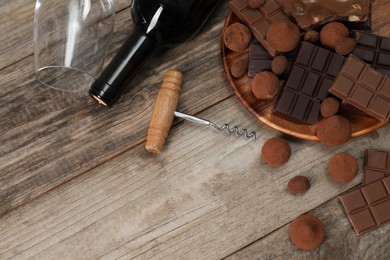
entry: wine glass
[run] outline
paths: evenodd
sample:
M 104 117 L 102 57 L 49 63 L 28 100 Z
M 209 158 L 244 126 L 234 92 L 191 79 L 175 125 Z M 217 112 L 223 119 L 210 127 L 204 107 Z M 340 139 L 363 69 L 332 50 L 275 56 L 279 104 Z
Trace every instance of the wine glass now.
M 112 36 L 115 20 L 115 8 L 112 0 L 37 0 L 36 3 L 34 19 L 34 39 L 35 73 L 38 80 L 42 83 L 53 88 L 73 92 L 87 89 L 92 83 L 101 73 L 108 49 Z

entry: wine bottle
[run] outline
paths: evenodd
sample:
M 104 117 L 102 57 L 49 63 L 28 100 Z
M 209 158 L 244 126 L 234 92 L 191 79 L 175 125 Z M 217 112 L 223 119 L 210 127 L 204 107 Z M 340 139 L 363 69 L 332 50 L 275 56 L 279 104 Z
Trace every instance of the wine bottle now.
M 155 51 L 161 47 L 179 43 L 189 39 L 198 33 L 202 26 L 221 0 L 133 0 L 131 7 L 134 27 L 132 33 L 119 50 L 110 63 L 98 78 L 94 82 L 89 91 L 90 95 L 101 104 L 105 106 L 112 106 L 120 96 L 123 91 L 141 68 Z

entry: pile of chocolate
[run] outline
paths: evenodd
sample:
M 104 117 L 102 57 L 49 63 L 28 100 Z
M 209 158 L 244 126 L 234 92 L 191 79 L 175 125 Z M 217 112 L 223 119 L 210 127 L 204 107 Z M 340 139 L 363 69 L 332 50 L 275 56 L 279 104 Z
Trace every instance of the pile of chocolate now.
M 231 75 L 235 78 L 240 78 L 246 74 L 252 79 L 251 88 L 253 95 L 260 101 L 275 99 L 272 113 L 293 122 L 301 124 L 316 124 L 318 138 L 327 145 L 336 146 L 344 144 L 351 137 L 351 122 L 339 113 L 342 107 L 348 107 L 384 122 L 388 122 L 390 115 L 390 38 L 382 37 L 368 33 L 371 28 L 370 0 L 322 0 L 310 1 L 288 0 L 230 0 L 229 4 L 233 12 L 242 21 L 231 24 L 224 30 L 223 39 L 226 47 L 234 52 L 241 52 L 249 48 L 248 57 L 231 62 Z
M 340 113 L 342 107 L 374 118 L 383 122 L 388 122 L 390 115 L 390 39 L 369 33 L 371 26 L 370 0 L 314 0 L 310 1 L 290 0 L 229 0 L 230 7 L 240 21 L 231 24 L 223 31 L 223 39 L 226 47 L 233 52 L 241 53 L 246 52 L 248 56 L 230 61 L 231 76 L 238 79 L 246 75 L 251 79 L 251 92 L 260 101 L 275 100 L 272 113 L 288 120 L 302 124 L 316 125 L 318 138 L 325 144 L 331 146 L 338 146 L 347 142 L 351 135 L 351 122 Z M 363 184 L 359 188 L 339 197 L 357 235 L 390 221 L 390 152 L 367 150 L 365 155 Z M 322 221 L 308 213 L 297 218 L 291 223 L 289 232 L 292 243 L 301 249 L 312 250 L 318 247 L 325 239 L 325 230 Z M 356 177 L 359 168 L 357 159 L 347 152 L 342 152 L 332 157 L 328 165 L 328 172 L 333 181 L 341 183 L 348 183 Z M 279 167 L 288 161 L 291 154 L 290 145 L 283 139 L 278 137 L 265 141 L 262 150 L 262 160 L 272 167 Z M 310 190 L 310 179 L 304 176 L 294 176 L 286 187 L 291 194 L 302 194 Z

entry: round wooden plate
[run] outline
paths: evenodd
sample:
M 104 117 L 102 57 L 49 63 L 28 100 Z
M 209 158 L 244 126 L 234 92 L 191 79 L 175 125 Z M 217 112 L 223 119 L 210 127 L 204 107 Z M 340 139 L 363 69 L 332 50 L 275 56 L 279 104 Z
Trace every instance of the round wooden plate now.
M 245 75 L 239 79 L 232 77 L 230 70 L 233 61 L 242 58 L 246 55 L 248 55 L 248 50 L 244 50 L 243 52 L 233 52 L 226 48 L 223 41 L 223 37 L 221 37 L 222 41 L 222 54 L 225 73 L 230 84 L 233 89 L 236 96 L 245 108 L 247 108 L 257 119 L 276 130 L 289 135 L 306 140 L 319 141 L 318 137 L 316 135 L 316 125 L 302 124 L 285 119 L 271 113 L 275 100 L 259 100 L 252 94 L 251 87 L 251 78 Z M 386 124 L 386 123 L 375 119 L 353 108 L 343 104 L 343 108 L 341 114 L 350 120 L 352 127 L 352 137 L 358 137 L 373 131 Z M 235 22 L 240 22 L 240 20 L 230 11 L 225 21 L 222 33 L 223 35 L 225 29 L 231 24 Z

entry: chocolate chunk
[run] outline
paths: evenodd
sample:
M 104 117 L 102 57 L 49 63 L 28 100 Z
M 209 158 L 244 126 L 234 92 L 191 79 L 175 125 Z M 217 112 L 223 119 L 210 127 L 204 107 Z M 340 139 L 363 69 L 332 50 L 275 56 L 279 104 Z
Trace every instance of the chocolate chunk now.
M 382 225 L 382 224 L 390 222 L 390 176 L 367 185 L 339 197 L 340 200 L 351 223 L 357 235 L 359 235 Z
M 284 13 L 278 1 L 274 0 L 267 0 L 263 5 L 255 9 L 248 6 L 248 0 L 230 0 L 229 5 L 232 10 L 243 22 L 247 24 L 253 34 L 258 40 L 269 52 L 273 56 L 277 55 L 277 51 L 271 47 L 268 43 L 266 39 L 266 35 L 270 25 L 276 21 L 285 20 L 289 20 L 288 16 Z
M 328 95 L 328 91 L 344 61 L 345 58 L 335 53 L 307 42 L 303 41 L 293 66 L 286 81 L 285 81 L 280 94 L 273 109 L 273 113 L 286 116 L 304 123 L 313 124 L 317 122 L 320 110 L 320 104 Z
M 377 119 L 383 121 L 388 121 L 390 116 L 390 78 L 371 68 L 370 66 L 351 54 L 347 59 L 336 79 L 329 91 L 336 96 L 344 100 L 359 109 Z
M 363 185 L 366 185 L 381 179 L 390 175 L 390 152 L 381 151 L 373 150 L 366 150 L 365 155 L 364 162 L 364 166 Z
M 390 76 L 390 38 L 380 36 L 363 32 L 359 32 L 355 31 L 354 34 L 356 41 L 356 46 L 352 54 L 365 62 L 371 65 L 375 69 L 384 74 Z
M 299 27 L 305 30 L 313 27 L 317 25 L 336 20 L 344 20 L 357 22 L 360 21 L 365 21 L 370 10 L 370 0 L 336 0 L 332 1 L 326 0 L 314 0 L 310 1 L 290 0 L 280 0 L 285 12 L 289 15 L 295 18 Z
M 272 71 L 272 62 L 274 58 L 258 41 L 257 39 L 253 39 L 249 47 L 249 54 L 248 77 L 254 77 L 258 73 L 262 71 Z M 292 51 L 284 54 L 288 61 L 288 66 L 284 73 L 280 75 L 282 78 L 287 76 L 290 67 L 295 59 L 297 53 L 297 49 Z

